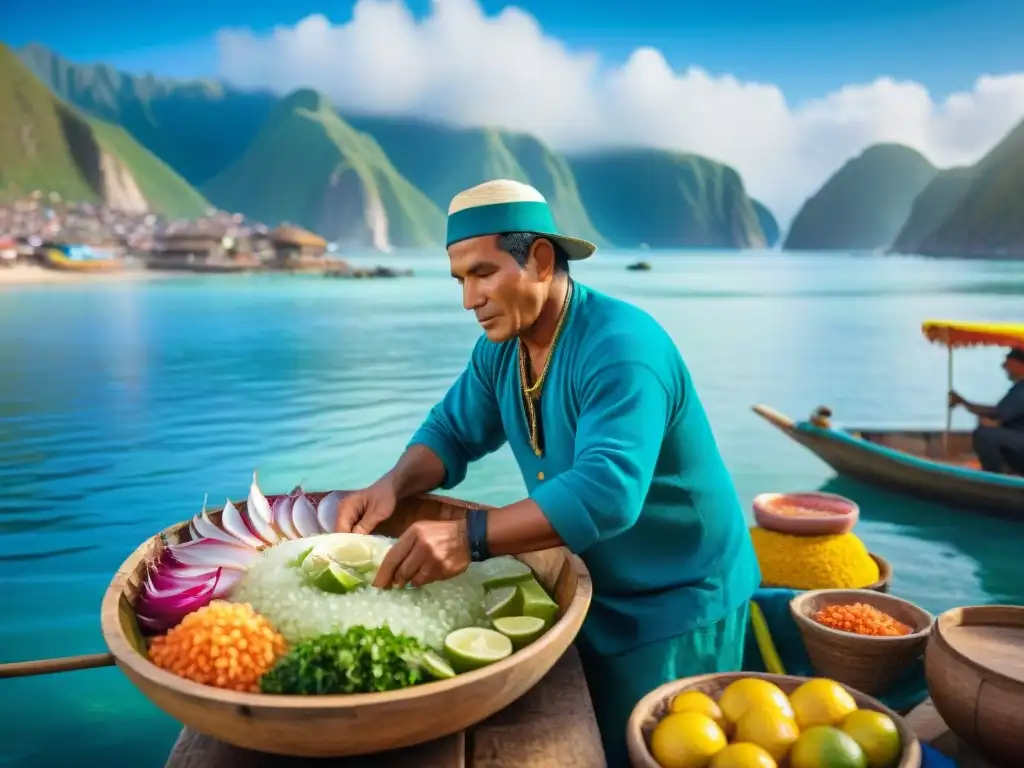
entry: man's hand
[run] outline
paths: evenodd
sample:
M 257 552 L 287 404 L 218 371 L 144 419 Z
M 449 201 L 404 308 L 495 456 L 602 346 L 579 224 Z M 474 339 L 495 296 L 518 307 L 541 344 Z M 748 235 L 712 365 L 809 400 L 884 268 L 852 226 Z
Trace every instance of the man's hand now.
M 373 585 L 380 588 L 402 587 L 409 583 L 419 588 L 429 583 L 454 577 L 466 571 L 471 561 L 465 525 L 465 521 L 425 521 L 417 522 L 410 526 L 386 555 L 381 564 Z
M 979 419 L 979 426 L 986 427 L 997 427 L 1001 426 L 999 419 L 982 416 Z
M 390 483 L 382 480 L 364 489 L 352 492 L 339 501 L 336 531 L 349 533 L 369 534 L 381 523 L 389 518 L 394 511 L 397 502 L 396 495 Z
M 955 391 L 950 391 L 948 395 L 948 402 L 950 408 L 954 408 L 967 403 L 965 399 Z

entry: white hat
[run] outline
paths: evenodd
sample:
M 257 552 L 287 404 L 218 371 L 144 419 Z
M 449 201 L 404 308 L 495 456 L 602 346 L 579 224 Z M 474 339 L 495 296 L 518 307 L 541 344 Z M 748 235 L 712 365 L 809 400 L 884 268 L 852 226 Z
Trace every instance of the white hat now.
M 448 213 L 446 247 L 463 240 L 481 236 L 517 232 L 535 233 L 558 243 L 565 251 L 569 259 L 576 260 L 587 258 L 596 251 L 596 245 L 585 240 L 566 236 L 559 233 L 548 204 L 543 195 L 532 186 L 514 180 L 500 179 L 486 182 L 459 193 L 452 199 Z

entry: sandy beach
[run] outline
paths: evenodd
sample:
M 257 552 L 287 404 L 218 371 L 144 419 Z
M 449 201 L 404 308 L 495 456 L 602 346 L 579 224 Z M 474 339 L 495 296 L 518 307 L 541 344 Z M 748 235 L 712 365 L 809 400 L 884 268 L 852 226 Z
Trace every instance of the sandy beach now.
M 163 271 L 134 268 L 117 271 L 93 273 L 64 271 L 25 265 L 0 269 L 0 290 L 10 287 L 56 284 L 73 284 L 146 281 L 155 279 L 182 278 L 194 276 L 194 274 L 186 271 Z

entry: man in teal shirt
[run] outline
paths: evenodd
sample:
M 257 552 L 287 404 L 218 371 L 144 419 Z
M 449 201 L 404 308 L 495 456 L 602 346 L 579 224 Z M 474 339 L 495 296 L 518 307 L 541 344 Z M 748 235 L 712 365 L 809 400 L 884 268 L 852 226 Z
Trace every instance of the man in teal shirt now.
M 473 560 L 563 546 L 582 557 L 592 576 L 594 598 L 578 644 L 610 766 L 627 765 L 624 728 L 636 701 L 659 684 L 690 675 L 741 669 L 749 600 L 761 579 L 741 507 L 688 370 L 670 336 L 642 310 L 579 284 L 569 277 L 569 261 L 592 255 L 595 245 L 559 234 L 543 196 L 530 186 L 500 179 L 457 194 L 449 211 L 447 244 L 452 276 L 462 284 L 465 309 L 473 311 L 484 330 L 463 373 L 429 414 L 394 468 L 371 486 L 346 497 L 339 509 L 338 530 L 368 532 L 391 514 L 398 499 L 461 483 L 470 464 L 509 442 L 530 495 L 526 499 L 495 510 L 471 512 L 464 521 L 419 521 L 404 533 L 380 566 L 376 586 L 421 585 L 462 573 Z

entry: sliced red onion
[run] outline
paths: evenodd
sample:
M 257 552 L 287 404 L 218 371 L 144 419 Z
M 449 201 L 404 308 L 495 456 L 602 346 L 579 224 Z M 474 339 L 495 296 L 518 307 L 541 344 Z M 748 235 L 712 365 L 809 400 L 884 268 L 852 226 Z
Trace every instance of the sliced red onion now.
M 254 528 L 256 534 L 268 544 L 275 543 L 280 540 L 272 525 L 273 515 L 269 503 L 258 487 L 257 482 L 257 474 L 254 470 L 249 496 L 247 500 L 247 520 Z
M 335 490 L 329 493 L 322 498 L 317 507 L 316 514 L 320 530 L 325 533 L 334 533 L 337 525 L 338 507 L 339 503 L 344 496 L 343 492 Z
M 221 519 L 222 527 L 235 541 L 226 540 L 227 542 L 254 548 L 261 548 L 266 545 L 263 540 L 250 531 L 250 527 L 241 512 L 232 504 L 230 500 L 226 500 Z M 209 538 L 225 541 L 222 537 L 210 536 Z M 210 525 L 216 526 L 210 521 Z
M 186 615 L 209 603 L 213 596 L 217 580 L 216 578 L 205 584 L 193 586 L 181 592 L 163 596 L 149 596 L 144 589 L 138 596 L 136 603 L 136 614 L 159 620 L 168 620 L 174 622 L 168 626 L 173 626 Z
M 173 598 L 181 597 L 186 594 L 195 594 L 197 590 L 201 593 L 206 587 L 215 588 L 221 573 L 221 569 L 216 569 L 209 578 L 202 582 L 184 580 L 176 582 L 171 586 L 160 588 L 155 585 L 150 575 L 143 581 L 141 594 L 148 603 L 154 601 L 159 602 Z
M 151 568 L 147 576 L 157 590 L 173 589 L 183 584 L 192 585 L 205 583 L 216 575 L 216 570 L 208 567 L 173 567 L 163 563 Z
M 278 497 L 272 508 L 272 517 L 274 526 L 284 539 L 295 539 L 300 537 L 295 530 L 292 521 L 293 499 L 289 496 Z
M 195 526 L 193 521 L 188 524 L 188 532 L 190 540 L 195 540 L 199 539 L 203 537 Z
M 316 510 L 303 491 L 294 500 L 291 517 L 294 529 L 298 532 L 298 538 L 314 536 L 320 533 Z
M 199 539 L 199 540 L 168 546 L 166 551 L 170 559 L 183 566 L 207 566 L 212 569 L 221 567 L 246 569 L 260 554 L 257 550 L 238 545 L 227 544 L 211 539 Z
M 140 628 L 144 632 L 151 634 L 158 634 L 162 633 L 168 629 L 164 622 L 159 620 L 153 619 L 141 614 L 135 614 Z
M 233 569 L 224 569 L 216 583 L 213 594 L 213 599 L 219 599 L 229 597 L 235 587 L 244 576 L 246 572 Z

